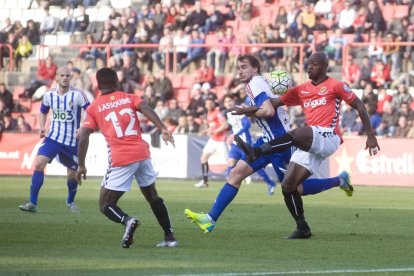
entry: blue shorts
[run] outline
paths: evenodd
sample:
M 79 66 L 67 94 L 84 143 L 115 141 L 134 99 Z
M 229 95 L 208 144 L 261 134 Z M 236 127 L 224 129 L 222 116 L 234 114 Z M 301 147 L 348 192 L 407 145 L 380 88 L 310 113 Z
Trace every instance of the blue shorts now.
M 64 165 L 66 167 L 77 171 L 78 165 L 78 159 L 77 152 L 78 148 L 77 146 L 73 147 L 67 146 L 50 139 L 51 138 L 45 138 L 38 151 L 38 155 L 48 156 L 52 161 L 56 157 L 57 161 Z
M 265 167 L 270 163 L 271 163 L 280 182 L 282 182 L 288 164 L 292 155 L 292 149 L 290 148 L 286 150 L 286 151 L 269 155 L 262 156 L 251 163 L 249 163 L 250 166 L 255 172 Z M 257 147 L 265 143 L 260 137 L 252 146 Z M 245 156 L 243 156 L 243 160 L 247 162 Z
M 231 159 L 239 160 L 241 159 L 245 160 L 245 156 L 244 152 L 237 146 L 238 145 L 232 144 L 230 150 L 228 154 L 228 158 Z

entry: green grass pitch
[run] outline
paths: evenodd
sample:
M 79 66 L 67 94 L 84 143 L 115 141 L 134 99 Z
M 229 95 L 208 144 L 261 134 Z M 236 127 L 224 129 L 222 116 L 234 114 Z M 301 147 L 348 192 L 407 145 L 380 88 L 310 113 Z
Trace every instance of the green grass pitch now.
M 212 233 L 204 234 L 182 214 L 184 209 L 208 212 L 223 182 L 212 182 L 208 189 L 197 189 L 192 185 L 197 181 L 181 180 L 157 180 L 157 189 L 167 204 L 179 244 L 178 248 L 156 248 L 155 244 L 163 239 L 162 232 L 148 205 L 135 185 L 132 190 L 124 195 L 119 204 L 127 213 L 138 217 L 142 223 L 136 234 L 133 246 L 129 249 L 122 249 L 120 243 L 124 227 L 109 220 L 98 211 L 99 178 L 88 178 L 78 190 L 77 203 L 81 210 L 80 214 L 71 214 L 65 205 L 66 187 L 64 178 L 46 177 L 39 198 L 39 208 L 36 214 L 22 212 L 17 207 L 28 198 L 30 177 L 0 177 L 0 275 L 226 275 L 401 275 L 414 275 L 414 188 L 357 187 L 353 197 L 349 198 L 339 189 L 333 189 L 319 195 L 304 197 L 306 216 L 314 234 L 311 240 L 285 240 L 284 237 L 294 230 L 294 224 L 286 208 L 278 186 L 274 196 L 267 196 L 265 184 L 257 183 L 243 186 L 236 198 L 223 214 Z

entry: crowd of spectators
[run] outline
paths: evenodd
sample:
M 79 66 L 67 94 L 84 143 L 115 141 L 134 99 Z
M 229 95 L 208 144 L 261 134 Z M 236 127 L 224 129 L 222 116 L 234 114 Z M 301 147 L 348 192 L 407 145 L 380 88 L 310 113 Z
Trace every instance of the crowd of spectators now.
M 299 72 L 299 49 L 286 43 L 307 43 L 303 63 L 306 67 L 306 58 L 315 50 L 326 52 L 330 58 L 332 71 L 341 70 L 343 80 L 349 83 L 354 89 L 363 91 L 363 97 L 378 135 L 397 137 L 414 135 L 413 131 L 404 131 L 400 129 L 412 129 L 414 104 L 409 92 L 410 73 L 414 68 L 414 53 L 411 46 L 402 46 L 393 44 L 383 45 L 377 42 L 414 42 L 414 30 L 413 1 L 405 0 L 377 2 L 373 0 L 349 0 L 289 1 L 287 5 L 277 5 L 277 1 L 261 1 L 263 6 L 255 6 L 255 0 L 214 1 L 220 4 L 202 5 L 200 1 L 149 1 L 138 8 L 112 9 L 107 20 L 99 27 L 87 13 L 87 7 L 104 4 L 108 1 L 63 0 L 48 2 L 54 5 L 60 5 L 65 11 L 65 16 L 58 18 L 52 15 L 48 6 L 44 6 L 44 16 L 37 22 L 30 20 L 24 24 L 5 18 L 0 31 L 0 42 L 9 44 L 13 47 L 14 69 L 19 71 L 23 59 L 30 57 L 34 47 L 42 43 L 41 36 L 60 32 L 83 36 L 85 45 L 68 65 L 73 73 L 73 85 L 90 92 L 91 99 L 96 96 L 89 74 L 104 64 L 116 69 L 122 90 L 132 94 L 141 90 L 143 96 L 172 130 L 177 133 L 196 132 L 203 127 L 205 113 L 204 100 L 209 96 L 214 96 L 220 106 L 220 100 L 213 91 L 223 77 L 232 74 L 235 59 L 240 53 L 247 52 L 257 55 L 262 62 L 264 72 L 282 68 L 292 73 Z M 45 61 L 40 61 L 36 79 L 26 85 L 21 97 L 39 101 L 39 96 L 34 97 L 41 87 L 50 87 L 58 68 L 50 55 Z M 193 82 L 189 87 L 190 100 L 184 104 L 177 99 L 173 84 L 174 75 L 168 75 L 165 70 L 181 72 L 193 76 Z M 361 125 L 353 111 L 345 109 L 343 115 L 341 127 L 346 134 L 362 134 Z M 387 22 L 383 14 L 382 6 L 396 4 L 409 6 L 407 15 Z M 240 104 L 245 98 L 243 86 L 234 78 L 225 85 L 226 92 L 236 96 Z M 368 47 L 354 48 L 344 60 L 342 55 L 344 47 L 348 42 L 370 42 Z M 304 124 L 301 110 L 291 109 L 294 125 Z M 2 47 L 0 66 L 7 69 L 2 59 L 9 56 L 8 47 Z M 2 96 L 0 100 L 0 106 L 12 111 L 14 107 Z M 87 68 L 77 68 L 72 65 L 78 59 L 84 60 Z M 266 9 L 274 9 L 271 18 L 264 17 L 261 13 Z M 96 43 L 111 45 L 109 59 L 106 47 L 94 47 Z M 281 43 L 284 47 L 254 46 L 269 43 Z M 144 121 L 143 126 L 144 131 L 151 132 L 153 128 Z M 207 42 L 215 45 L 207 47 L 196 47 Z M 242 48 L 239 43 L 249 43 L 253 46 Z M 141 47 L 130 47 L 137 44 Z

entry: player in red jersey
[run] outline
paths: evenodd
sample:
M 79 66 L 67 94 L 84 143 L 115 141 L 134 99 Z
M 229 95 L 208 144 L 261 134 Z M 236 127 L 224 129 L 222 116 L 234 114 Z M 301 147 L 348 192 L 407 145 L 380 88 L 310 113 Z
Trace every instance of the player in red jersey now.
M 200 188 L 204 188 L 208 187 L 208 175 L 209 169 L 208 164 L 208 160 L 214 153 L 222 151 L 227 157 L 228 151 L 227 146 L 225 142 L 226 139 L 228 126 L 226 118 L 220 111 L 218 107 L 216 107 L 215 99 L 211 97 L 207 97 L 205 102 L 205 106 L 207 110 L 207 116 L 208 128 L 201 132 L 201 134 L 206 134 L 210 136 L 210 137 L 204 147 L 200 158 L 203 178 L 201 181 L 195 184 L 195 187 Z
M 367 133 L 366 149 L 369 149 L 370 155 L 375 155 L 380 149 L 372 128 L 368 114 L 362 102 L 353 92 L 347 84 L 336 80 L 326 75 L 328 66 L 328 58 L 324 52 L 316 52 L 308 59 L 308 75 L 310 80 L 289 90 L 285 95 L 271 100 L 275 108 L 284 105 L 290 106 L 301 105 L 304 110 L 307 126 L 296 128 L 280 138 L 271 141 L 259 147 L 253 148 L 243 142 L 239 137 L 235 136 L 236 142 L 252 160 L 264 155 L 283 151 L 294 145 L 297 149 L 292 156 L 282 183 L 282 189 L 286 205 L 297 224 L 296 230 L 288 237 L 289 239 L 310 238 L 312 234 L 304 216 L 303 202 L 297 189 L 300 184 L 314 173 L 322 161 L 334 153 L 343 141 L 338 127 L 340 106 L 342 100 L 357 110 Z M 248 114 L 255 111 L 258 107 L 235 107 L 233 113 L 238 114 Z
M 155 185 L 156 174 L 153 169 L 150 157 L 149 145 L 142 138 L 136 111 L 140 112 L 162 131 L 162 139 L 167 143 L 175 144 L 170 131 L 168 131 L 157 115 L 149 105 L 139 97 L 118 90 L 118 80 L 116 72 L 109 68 L 102 68 L 96 74 L 98 86 L 102 93 L 87 109 L 87 116 L 84 122 L 79 135 L 79 166 L 76 176 L 77 180 L 81 183 L 81 178 L 86 179 L 87 170 L 85 166 L 85 160 L 89 142 L 89 135 L 99 128 L 105 138 L 108 145 L 109 166 L 102 182 L 101 187 L 99 202 L 101 212 L 112 221 L 126 225 L 122 243 L 123 248 L 129 248 L 133 241 L 134 232 L 140 223 L 136 218 L 129 216 L 118 207 L 117 202 L 126 191 L 130 190 L 133 177 L 137 180 L 140 189 L 150 206 L 164 232 L 164 240 L 156 246 L 161 247 L 174 247 L 178 244 L 173 234 L 167 209 L 162 198 L 158 195 Z

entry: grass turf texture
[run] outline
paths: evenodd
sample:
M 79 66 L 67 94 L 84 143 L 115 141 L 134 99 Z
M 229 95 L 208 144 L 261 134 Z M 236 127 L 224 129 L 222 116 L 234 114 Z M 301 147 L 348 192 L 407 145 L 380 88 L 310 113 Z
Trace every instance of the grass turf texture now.
M 258 183 L 243 186 L 237 197 L 224 213 L 211 234 L 204 234 L 183 216 L 184 208 L 207 212 L 223 183 L 210 181 L 210 188 L 197 190 L 193 185 L 195 181 L 183 180 L 157 180 L 157 189 L 167 204 L 179 244 L 178 248 L 156 248 L 155 244 L 163 239 L 162 231 L 145 200 L 136 187 L 124 195 L 119 204 L 127 213 L 138 217 L 142 223 L 135 236 L 135 242 L 131 249 L 123 249 L 120 244 L 123 233 L 123 227 L 108 220 L 98 209 L 99 179 L 88 179 L 78 188 L 77 203 L 81 210 L 80 214 L 71 214 L 65 205 L 66 186 L 64 178 L 47 177 L 40 193 L 38 212 L 34 214 L 20 211 L 17 207 L 28 198 L 30 177 L 0 177 L 0 275 L 157 275 L 238 273 L 233 275 L 265 275 L 297 271 L 319 271 L 323 274 L 348 275 L 412 275 L 414 271 L 414 244 L 413 240 L 414 218 L 414 189 L 404 188 L 357 187 L 353 197 L 349 199 L 340 189 L 334 189 L 319 195 L 304 198 L 306 215 L 314 234 L 311 240 L 286 240 L 282 238 L 294 231 L 294 224 L 286 208 L 278 186 L 274 196 L 267 196 L 265 185 Z M 409 269 L 405 273 L 398 269 Z

